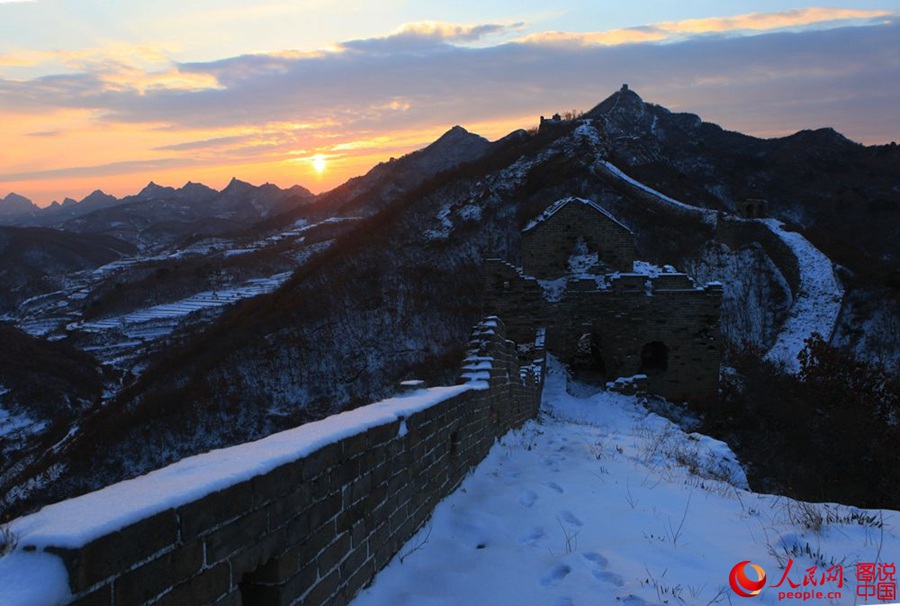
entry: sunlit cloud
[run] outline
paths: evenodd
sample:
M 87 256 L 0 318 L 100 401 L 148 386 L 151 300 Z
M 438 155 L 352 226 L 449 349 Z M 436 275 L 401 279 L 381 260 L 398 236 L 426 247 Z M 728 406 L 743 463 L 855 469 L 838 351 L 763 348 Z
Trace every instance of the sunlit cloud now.
M 893 15 L 890 11 L 828 8 L 806 8 L 774 13 L 754 13 L 728 17 L 717 17 L 665 22 L 638 27 L 596 32 L 542 32 L 521 37 L 517 40 L 524 43 L 544 44 L 600 45 L 607 46 L 653 42 L 678 41 L 690 36 L 713 34 L 757 33 L 806 28 L 817 26 L 839 27 L 851 25 L 871 24 L 875 20 Z
M 50 130 L 46 131 L 41 131 L 25 133 L 26 136 L 31 137 L 37 137 L 41 138 L 50 137 L 56 137 L 62 134 L 63 131 L 57 130 Z
M 892 12 L 881 10 L 864 10 L 812 7 L 774 13 L 754 13 L 728 17 L 693 19 L 676 22 L 664 22 L 653 27 L 665 32 L 694 34 L 745 31 L 768 31 L 806 27 L 820 24 L 846 25 L 856 23 L 868 23 L 877 18 L 890 16 Z
M 522 29 L 523 23 L 503 24 L 488 24 L 466 25 L 436 21 L 420 21 L 401 25 L 394 33 L 386 38 L 399 37 L 415 37 L 452 42 L 474 42 L 493 35 Z
M 598 32 L 544 32 L 525 36 L 517 40 L 522 43 L 540 45 L 582 46 L 611 46 L 662 41 L 668 38 L 667 33 L 650 28 L 629 28 Z
M 183 175 L 193 180 L 228 173 L 248 180 L 251 175 L 289 185 L 311 177 L 320 189 L 336 185 L 380 161 L 425 146 L 456 123 L 492 139 L 535 124 L 538 116 L 571 109 L 588 109 L 627 81 L 646 99 L 679 110 L 696 112 L 729 128 L 768 136 L 831 124 L 854 139 L 874 142 L 898 138 L 893 117 L 900 92 L 900 21 L 890 12 L 839 9 L 804 9 L 795 11 L 665 23 L 591 33 L 547 32 L 518 38 L 521 24 L 407 23 L 386 36 L 335 43 L 327 49 L 242 55 L 214 61 L 179 63 L 161 48 L 125 44 L 74 52 L 28 52 L 0 55 L 0 112 L 7 151 L 0 150 L 0 188 L 45 186 L 50 181 L 81 183 L 96 177 L 126 183 L 124 176 Z M 40 77 L 16 78 L 7 75 L 27 64 L 40 69 Z M 316 174 L 309 159 L 319 155 L 328 161 L 328 169 Z
M 235 136 L 230 136 L 194 141 L 166 145 L 155 148 L 158 151 L 184 151 L 205 150 L 219 148 L 239 143 L 243 143 L 254 139 L 256 136 L 248 135 L 239 135 Z

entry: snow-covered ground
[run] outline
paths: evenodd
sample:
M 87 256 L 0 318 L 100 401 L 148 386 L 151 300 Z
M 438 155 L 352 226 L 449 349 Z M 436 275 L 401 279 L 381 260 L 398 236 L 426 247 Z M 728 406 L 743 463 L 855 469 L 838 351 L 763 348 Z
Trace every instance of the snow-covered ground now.
M 771 604 L 871 604 L 884 602 L 857 597 L 857 564 L 893 564 L 900 559 L 900 518 L 895 511 L 866 511 L 835 504 L 804 504 L 782 497 L 748 492 L 744 474 L 725 444 L 685 430 L 646 410 L 636 398 L 605 392 L 583 397 L 568 395 L 560 364 L 550 363 L 541 418 L 503 437 L 455 493 L 440 503 L 430 521 L 354 601 L 354 606 L 513 604 L 517 606 Z M 767 579 L 760 595 L 746 600 L 732 591 L 728 577 L 736 564 L 747 561 L 763 569 Z M 840 592 L 841 598 L 805 599 L 779 596 L 779 592 Z M 751 568 L 746 570 L 750 580 L 757 580 Z M 844 576 L 838 588 L 837 572 Z
M 121 316 L 84 323 L 74 323 L 67 327 L 71 330 L 100 331 L 117 328 L 122 330 L 123 334 L 130 336 L 139 336 L 133 333 L 133 329 L 142 324 L 159 320 L 176 320 L 200 310 L 225 306 L 244 299 L 273 291 L 291 276 L 291 272 L 284 272 L 267 278 L 252 279 L 241 284 L 219 290 L 201 292 L 175 302 L 158 305 Z M 174 329 L 176 323 L 171 323 L 166 328 L 164 335 Z
M 785 230 L 783 224 L 774 219 L 760 219 L 769 229 L 791 248 L 798 261 L 800 273 L 800 285 L 789 314 L 774 344 L 766 355 L 772 360 L 783 361 L 793 373 L 799 371 L 797 356 L 804 347 L 804 340 L 816 332 L 827 340 L 831 335 L 839 316 L 844 290 L 835 276 L 831 260 L 798 233 Z

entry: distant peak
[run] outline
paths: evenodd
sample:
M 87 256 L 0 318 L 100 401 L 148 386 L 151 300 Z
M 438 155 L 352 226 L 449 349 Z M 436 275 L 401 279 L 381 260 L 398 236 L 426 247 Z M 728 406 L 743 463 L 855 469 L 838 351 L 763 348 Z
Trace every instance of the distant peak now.
M 83 199 L 81 201 L 82 204 L 87 203 L 101 203 L 117 201 L 115 197 L 107 194 L 100 189 L 96 189 Z
M 38 208 L 32 201 L 25 197 L 14 193 L 10 193 L 4 198 L 0 198 L 0 214 L 7 216 L 21 214 L 33 213 Z
M 629 88 L 629 84 L 623 84 L 620 89 L 608 97 L 585 114 L 585 117 L 594 118 L 614 112 L 638 109 L 642 110 L 644 106 L 644 101 L 636 92 Z
M 233 177 L 225 188 L 221 192 L 221 194 L 243 195 L 255 187 L 252 184 L 245 182 Z
M 177 191 L 184 192 L 202 191 L 215 192 L 216 190 L 202 183 L 188 181 Z
M 2 199 L 4 201 L 8 203 L 25 203 L 32 204 L 31 200 L 14 192 L 10 192 L 6 197 Z
M 440 143 L 456 141 L 460 141 L 472 138 L 481 138 L 471 133 L 461 126 L 455 125 L 447 131 L 434 142 L 436 143 Z
M 226 187 L 226 190 L 239 187 L 253 187 L 252 184 L 245 182 L 240 180 L 233 176 L 229 183 Z
M 150 197 L 154 197 L 166 194 L 172 194 L 176 191 L 171 187 L 164 187 L 157 184 L 153 181 L 151 181 L 138 194 L 138 199 L 146 199 Z

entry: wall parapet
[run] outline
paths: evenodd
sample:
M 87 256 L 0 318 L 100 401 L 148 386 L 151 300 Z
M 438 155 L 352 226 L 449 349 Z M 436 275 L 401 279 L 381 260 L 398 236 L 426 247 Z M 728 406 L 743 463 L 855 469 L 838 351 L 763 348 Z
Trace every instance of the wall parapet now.
M 534 345 L 534 362 L 520 367 L 515 344 L 505 338 L 505 326 L 493 316 L 476 325 L 461 375 L 461 385 L 412 390 L 394 398 L 352 410 L 253 442 L 192 457 L 140 477 L 47 507 L 10 523 L 19 540 L 18 549 L 0 561 L 0 568 L 18 563 L 46 569 L 48 587 L 62 575 L 64 586 L 52 602 L 82 605 L 181 604 L 237 605 L 346 604 L 426 521 L 436 504 L 458 486 L 468 471 L 485 457 L 495 439 L 537 414 L 543 382 L 543 343 Z M 0 585 L 0 602 L 22 595 L 23 586 Z

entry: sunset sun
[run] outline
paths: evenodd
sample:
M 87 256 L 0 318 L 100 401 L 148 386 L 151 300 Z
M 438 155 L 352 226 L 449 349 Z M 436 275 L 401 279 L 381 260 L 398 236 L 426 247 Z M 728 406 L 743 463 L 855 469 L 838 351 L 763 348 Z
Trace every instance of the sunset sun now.
M 312 164 L 315 171 L 319 176 L 326 170 L 327 164 L 325 157 L 320 154 L 318 154 L 312 157 Z

